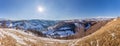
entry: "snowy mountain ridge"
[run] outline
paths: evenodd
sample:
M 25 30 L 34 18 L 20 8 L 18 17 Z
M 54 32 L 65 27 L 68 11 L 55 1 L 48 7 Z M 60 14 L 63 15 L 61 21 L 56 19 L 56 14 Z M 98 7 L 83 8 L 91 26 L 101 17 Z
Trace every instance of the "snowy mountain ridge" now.
M 77 34 L 75 33 L 80 31 L 81 32 L 82 30 L 83 33 L 88 30 L 94 25 L 97 23 L 104 21 L 110 20 L 110 18 L 108 19 L 103 19 L 99 18 L 101 19 L 91 18 L 91 19 L 79 20 L 80 19 L 70 20 L 62 20 L 56 21 L 42 20 L 36 20 L 38 19 L 34 20 L 20 20 L 16 21 L 8 20 L 4 20 L 0 21 L 0 27 L 6 28 L 10 28 L 19 29 L 26 31 L 30 31 L 38 35 L 39 36 L 47 37 L 52 38 L 59 38 L 68 37 L 71 36 L 72 37 Z M 80 36 L 78 37 L 82 37 L 84 36 Z
M 46 27 L 51 26 L 55 24 L 57 22 L 53 21 L 41 20 L 22 20 L 18 21 L 6 20 L 2 20 L 1 22 L 0 20 L 1 26 L 13 28 L 17 28 L 25 30 L 32 29 L 39 31 L 45 30 L 45 28 L 48 28 Z

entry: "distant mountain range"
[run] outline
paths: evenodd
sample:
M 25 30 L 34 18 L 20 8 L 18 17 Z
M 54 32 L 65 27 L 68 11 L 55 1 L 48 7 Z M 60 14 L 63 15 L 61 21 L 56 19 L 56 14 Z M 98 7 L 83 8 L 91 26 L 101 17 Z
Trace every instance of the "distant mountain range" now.
M 23 30 L 26 32 L 30 31 L 31 32 L 37 35 L 37 36 L 41 36 L 45 37 L 54 38 L 65 39 L 78 38 L 88 35 L 88 33 L 86 32 L 92 33 L 98 29 L 102 27 L 101 26 L 105 25 L 108 21 L 112 19 L 113 18 L 93 18 L 89 19 L 85 19 L 81 20 L 77 19 L 71 20 L 59 20 L 55 21 L 49 20 L 36 20 L 38 19 L 34 20 L 17 20 L 19 21 L 15 20 L 17 21 L 12 20 L 8 20 L 2 19 L 0 21 L 0 27 L 3 28 L 11 28 Z M 97 26 L 96 27 L 98 26 L 99 27 L 95 29 L 91 29 L 94 27 Z
M 15 28 L 16 28 L 24 30 L 33 29 L 33 30 L 42 31 L 46 29 L 46 28 L 50 26 L 55 25 L 55 23 L 58 21 L 54 21 L 42 20 L 20 20 L 16 21 L 8 20 L 2 20 L 0 21 L 1 27 Z

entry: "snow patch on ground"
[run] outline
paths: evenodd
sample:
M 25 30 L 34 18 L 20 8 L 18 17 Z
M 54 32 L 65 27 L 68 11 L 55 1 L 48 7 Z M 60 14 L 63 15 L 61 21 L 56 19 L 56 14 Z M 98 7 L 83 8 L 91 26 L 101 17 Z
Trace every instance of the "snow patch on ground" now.
M 111 36 L 114 37 L 115 37 L 115 33 L 111 33 Z
M 97 41 L 97 45 L 95 46 L 99 46 L 99 40 L 95 40 Z
M 117 19 L 113 19 L 113 21 L 117 21 Z
M 90 42 L 91 46 L 92 46 L 93 42 L 93 41 Z
M 23 30 L 19 30 L 11 29 L 6 29 L 9 30 L 14 31 L 19 33 L 23 35 L 35 36 L 33 34 L 24 32 Z
M 20 44 L 26 45 L 26 43 L 22 40 L 24 39 L 22 39 L 15 34 L 5 31 L 1 29 L 3 33 L 9 36 L 10 36 L 16 40 L 16 42 L 18 42 Z
M 55 42 L 46 42 L 52 44 Z
M 116 39 L 115 33 L 111 33 L 112 39 L 112 40 Z
M 30 41 L 36 43 L 37 41 L 36 40 L 24 37 L 25 40 Z
M 5 36 L 2 31 L 4 31 L 0 29 L 0 38 L 6 37 Z

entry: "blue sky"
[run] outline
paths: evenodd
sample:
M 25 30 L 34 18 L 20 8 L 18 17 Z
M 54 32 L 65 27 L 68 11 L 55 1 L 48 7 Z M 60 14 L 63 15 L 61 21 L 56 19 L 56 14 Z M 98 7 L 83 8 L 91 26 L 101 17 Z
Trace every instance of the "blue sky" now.
M 0 0 L 0 18 L 12 19 L 16 20 L 27 19 L 39 19 L 54 20 L 59 20 L 63 19 L 61 20 L 68 19 L 79 19 L 84 18 L 99 17 L 113 17 L 120 16 L 119 11 L 120 13 L 120 0 Z M 39 6 L 43 8 L 44 10 L 44 12 L 39 12 L 38 9 Z

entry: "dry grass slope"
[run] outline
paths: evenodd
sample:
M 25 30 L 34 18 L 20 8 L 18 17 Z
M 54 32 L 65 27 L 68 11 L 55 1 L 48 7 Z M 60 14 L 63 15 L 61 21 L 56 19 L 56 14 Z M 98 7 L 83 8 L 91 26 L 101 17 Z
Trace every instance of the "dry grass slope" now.
M 116 18 L 118 19 L 115 19 L 108 23 L 103 27 L 94 33 L 86 37 L 84 37 L 84 40 L 81 40 L 74 45 L 77 46 L 120 46 L 120 18 Z M 83 38 L 82 37 L 82 39 L 83 39 Z
M 68 46 L 67 42 L 68 43 L 71 43 L 69 42 L 73 40 L 61 40 L 46 38 L 39 37 L 32 35 L 34 34 L 29 34 L 21 31 L 21 30 L 10 29 L 6 28 L 0 28 L 0 46 Z

